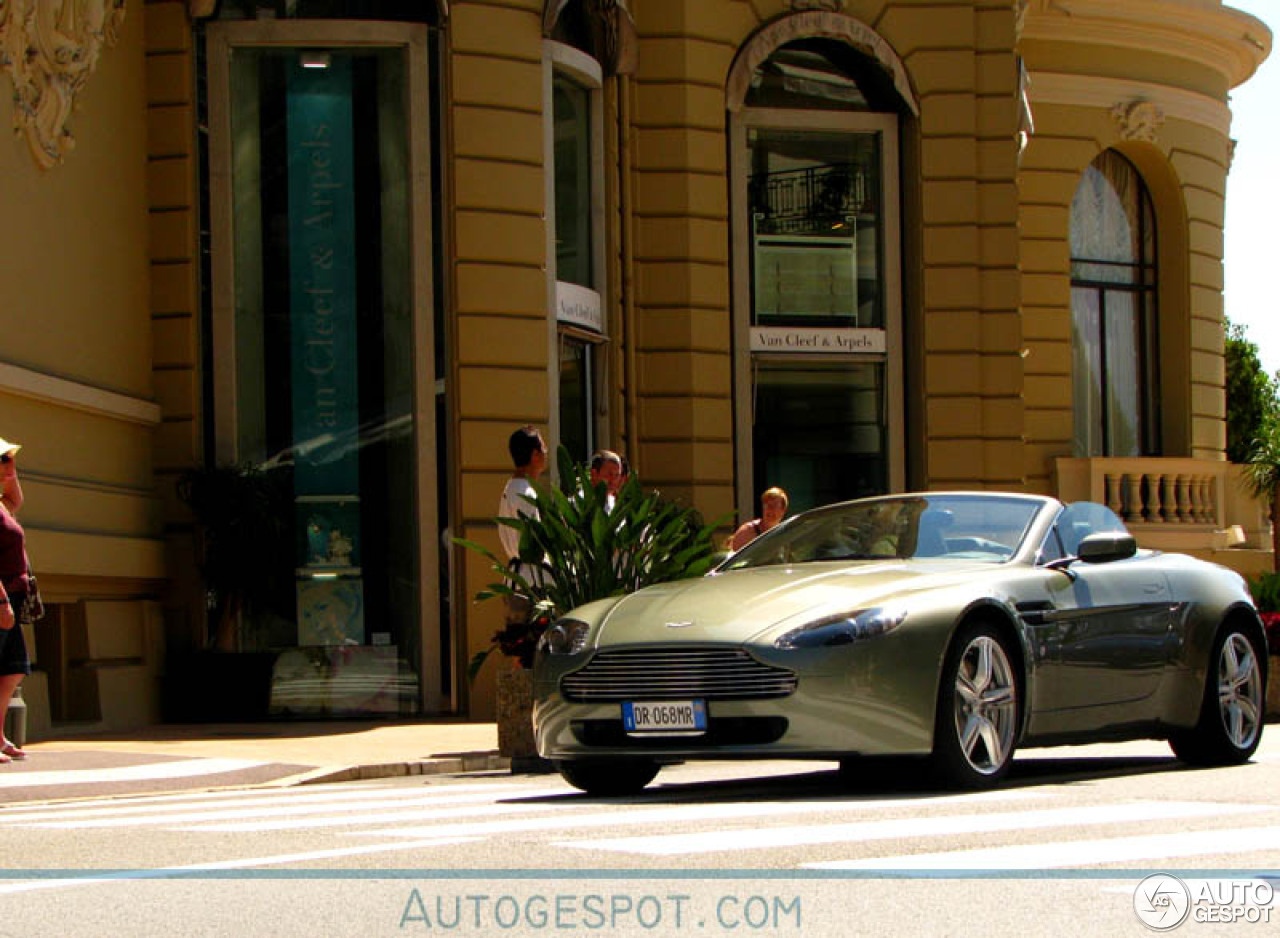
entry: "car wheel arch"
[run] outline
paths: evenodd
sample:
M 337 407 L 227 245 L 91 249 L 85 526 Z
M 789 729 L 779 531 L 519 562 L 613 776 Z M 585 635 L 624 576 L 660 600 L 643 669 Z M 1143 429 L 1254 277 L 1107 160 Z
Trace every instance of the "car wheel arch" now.
M 1254 608 L 1242 604 L 1229 609 L 1212 633 L 1208 654 L 1187 672 L 1199 704 L 1191 721 L 1178 720 L 1168 739 L 1178 758 L 1193 765 L 1216 766 L 1241 764 L 1251 758 L 1259 743 L 1265 722 L 1266 696 L 1269 664 L 1265 634 Z M 1256 669 L 1251 677 L 1243 670 L 1231 676 L 1226 697 L 1218 670 L 1225 645 L 1239 636 L 1252 648 L 1252 664 Z M 1257 698 L 1244 707 L 1241 703 L 1257 692 Z M 1227 708 L 1231 708 L 1236 716 L 1228 722 Z M 1253 730 L 1249 737 L 1238 739 L 1246 730 Z
M 958 635 L 971 626 L 978 625 L 990 625 L 1005 639 L 1012 654 L 1021 700 L 1015 743 L 1020 743 L 1025 736 L 1030 714 L 1029 700 L 1027 651 L 1021 631 L 1006 608 L 993 600 L 985 599 L 973 603 L 956 619 L 937 663 L 935 682 L 938 694 L 942 693 L 942 674 L 946 659 L 954 646 Z M 937 734 L 938 728 L 935 720 L 933 731 Z

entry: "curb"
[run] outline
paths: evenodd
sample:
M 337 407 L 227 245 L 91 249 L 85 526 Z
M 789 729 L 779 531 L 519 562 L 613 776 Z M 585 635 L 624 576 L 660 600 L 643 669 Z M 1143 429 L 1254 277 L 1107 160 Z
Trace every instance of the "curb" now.
M 301 774 L 278 780 L 274 784 L 282 787 L 409 776 L 424 776 L 487 771 L 503 771 L 512 769 L 512 760 L 493 751 L 435 755 L 424 760 L 322 767 Z

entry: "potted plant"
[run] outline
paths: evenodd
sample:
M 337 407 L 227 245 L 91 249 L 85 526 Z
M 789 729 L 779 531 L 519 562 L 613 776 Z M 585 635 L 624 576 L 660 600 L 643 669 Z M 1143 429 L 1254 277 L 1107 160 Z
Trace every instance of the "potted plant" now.
M 499 673 L 499 720 L 500 752 L 506 715 L 519 726 L 510 735 L 528 739 L 528 756 L 532 756 L 531 708 L 532 698 L 531 666 L 538 639 L 550 623 L 570 610 L 591 601 L 625 594 L 655 583 L 702 575 L 715 563 L 714 525 L 704 525 L 695 510 L 662 499 L 656 492 L 646 492 L 634 477 L 623 486 L 608 509 L 604 484 L 591 484 L 587 468 L 576 464 L 564 446 L 556 452 L 561 488 L 539 484 L 531 501 L 538 515 L 495 519 L 519 532 L 521 562 L 541 569 L 541 576 L 529 579 L 511 571 L 506 563 L 482 545 L 460 538 L 455 542 L 486 557 L 496 579 L 475 595 L 478 602 L 502 596 L 524 600 L 508 605 L 517 611 L 493 637 L 491 644 L 470 661 L 469 676 L 473 679 L 494 650 L 511 659 L 514 666 Z

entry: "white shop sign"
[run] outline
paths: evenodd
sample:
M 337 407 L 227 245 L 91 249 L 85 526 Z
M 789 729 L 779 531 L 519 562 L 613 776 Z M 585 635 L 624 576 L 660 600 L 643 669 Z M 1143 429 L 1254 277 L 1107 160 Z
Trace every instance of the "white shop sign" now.
M 593 290 L 572 283 L 557 281 L 556 286 L 557 320 L 562 323 L 572 324 L 601 334 L 605 333 L 603 312 L 600 294 Z
M 838 354 L 842 353 L 865 354 L 883 354 L 886 350 L 885 331 L 880 329 L 854 328 L 753 327 L 750 331 L 750 347 L 752 352 L 789 352 Z

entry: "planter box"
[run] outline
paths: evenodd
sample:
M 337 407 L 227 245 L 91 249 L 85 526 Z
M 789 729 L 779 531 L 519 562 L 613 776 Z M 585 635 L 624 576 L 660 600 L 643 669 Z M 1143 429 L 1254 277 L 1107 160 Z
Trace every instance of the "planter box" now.
M 532 702 L 533 680 L 531 670 L 520 668 L 500 670 L 497 675 L 496 719 L 498 732 L 499 755 L 513 759 L 537 756 L 532 721 Z

